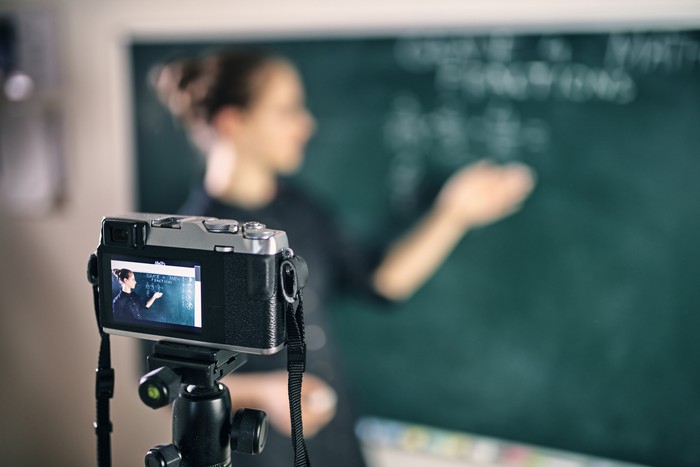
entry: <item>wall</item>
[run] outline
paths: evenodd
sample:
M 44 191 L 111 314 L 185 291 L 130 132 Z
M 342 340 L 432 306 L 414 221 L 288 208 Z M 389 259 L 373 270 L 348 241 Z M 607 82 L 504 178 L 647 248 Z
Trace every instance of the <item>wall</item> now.
M 468 27 L 478 31 L 512 26 L 520 30 L 598 30 L 621 24 L 644 26 L 666 24 L 697 26 L 700 22 L 700 4 L 694 1 L 644 2 L 627 0 L 614 3 L 590 0 L 570 7 L 551 0 L 526 3 L 503 0 L 488 2 L 441 1 L 327 2 L 320 0 L 284 1 L 120 1 L 84 2 L 77 0 L 4 2 L 0 11 L 49 9 L 59 18 L 62 83 L 61 107 L 63 111 L 67 186 L 66 198 L 59 209 L 41 218 L 14 218 L 3 207 L 0 228 L 0 254 L 6 265 L 0 273 L 0 357 L 3 383 L 0 388 L 0 457 L 4 465 L 94 465 L 94 436 L 91 426 L 94 415 L 94 373 L 98 344 L 89 287 L 85 279 L 86 259 L 97 243 L 100 217 L 129 210 L 134 200 L 128 77 L 124 47 L 131 37 L 199 37 L 334 34 L 355 35 L 370 31 L 399 31 L 406 28 Z M 113 406 L 115 465 L 140 465 L 146 448 L 170 439 L 170 421 L 168 411 L 153 412 L 142 405 L 136 396 L 135 346 L 130 340 L 114 338 L 113 353 L 118 382 Z

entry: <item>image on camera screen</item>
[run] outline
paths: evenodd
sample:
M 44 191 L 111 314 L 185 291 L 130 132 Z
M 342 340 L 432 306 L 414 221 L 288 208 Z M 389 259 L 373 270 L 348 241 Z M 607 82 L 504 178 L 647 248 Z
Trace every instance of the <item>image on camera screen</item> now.
M 196 331 L 201 331 L 202 323 L 201 292 L 201 273 L 199 264 L 178 262 L 167 264 L 163 261 L 146 262 L 129 259 L 111 259 L 112 283 L 112 309 L 114 321 L 118 323 L 143 325 L 153 323 L 175 326 L 184 326 Z

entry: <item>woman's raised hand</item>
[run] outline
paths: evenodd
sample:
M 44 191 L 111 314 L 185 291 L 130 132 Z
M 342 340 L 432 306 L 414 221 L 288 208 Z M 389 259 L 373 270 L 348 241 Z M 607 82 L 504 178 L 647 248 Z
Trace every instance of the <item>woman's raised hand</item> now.
M 489 224 L 518 211 L 524 201 L 532 190 L 535 184 L 535 176 L 532 170 L 524 164 L 518 163 L 511 163 L 499 165 L 483 161 L 478 163 L 464 167 L 454 174 L 443 186 L 436 203 L 436 209 L 440 214 L 448 217 L 457 225 L 465 229 Z

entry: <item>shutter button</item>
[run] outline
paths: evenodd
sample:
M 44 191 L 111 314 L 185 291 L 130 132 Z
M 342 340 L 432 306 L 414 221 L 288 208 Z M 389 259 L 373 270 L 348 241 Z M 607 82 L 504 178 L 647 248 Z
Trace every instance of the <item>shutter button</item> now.
M 245 229 L 243 232 L 243 237 L 248 239 L 257 240 L 267 240 L 275 235 L 275 231 L 268 229 Z
M 275 235 L 275 231 L 266 228 L 266 225 L 259 222 L 250 221 L 243 224 L 243 237 L 247 239 L 256 240 L 267 240 Z
M 265 224 L 260 223 L 260 222 L 251 221 L 243 224 L 243 230 L 245 231 L 251 229 L 264 229 L 266 228 Z

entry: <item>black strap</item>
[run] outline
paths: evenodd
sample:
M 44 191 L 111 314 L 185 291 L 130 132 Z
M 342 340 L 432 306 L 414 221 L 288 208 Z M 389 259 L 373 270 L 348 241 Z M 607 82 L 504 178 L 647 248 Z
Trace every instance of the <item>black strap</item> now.
M 91 255 L 88 265 L 88 279 L 92 285 L 96 319 L 101 340 L 96 377 L 95 395 L 96 399 L 96 421 L 93 425 L 97 438 L 97 455 L 99 467 L 111 467 L 111 442 L 110 438 L 113 427 L 110 418 L 110 401 L 114 393 L 114 371 L 111 367 L 111 352 L 109 335 L 104 332 L 100 324 L 99 309 L 99 292 L 97 274 L 97 255 Z
M 303 432 L 301 401 L 302 379 L 306 364 L 306 346 L 305 341 L 302 296 L 301 289 L 297 294 L 298 299 L 295 303 L 291 303 L 287 305 L 288 363 L 288 370 L 289 378 L 288 387 L 292 434 L 292 441 L 294 452 L 294 467 L 311 467 Z

